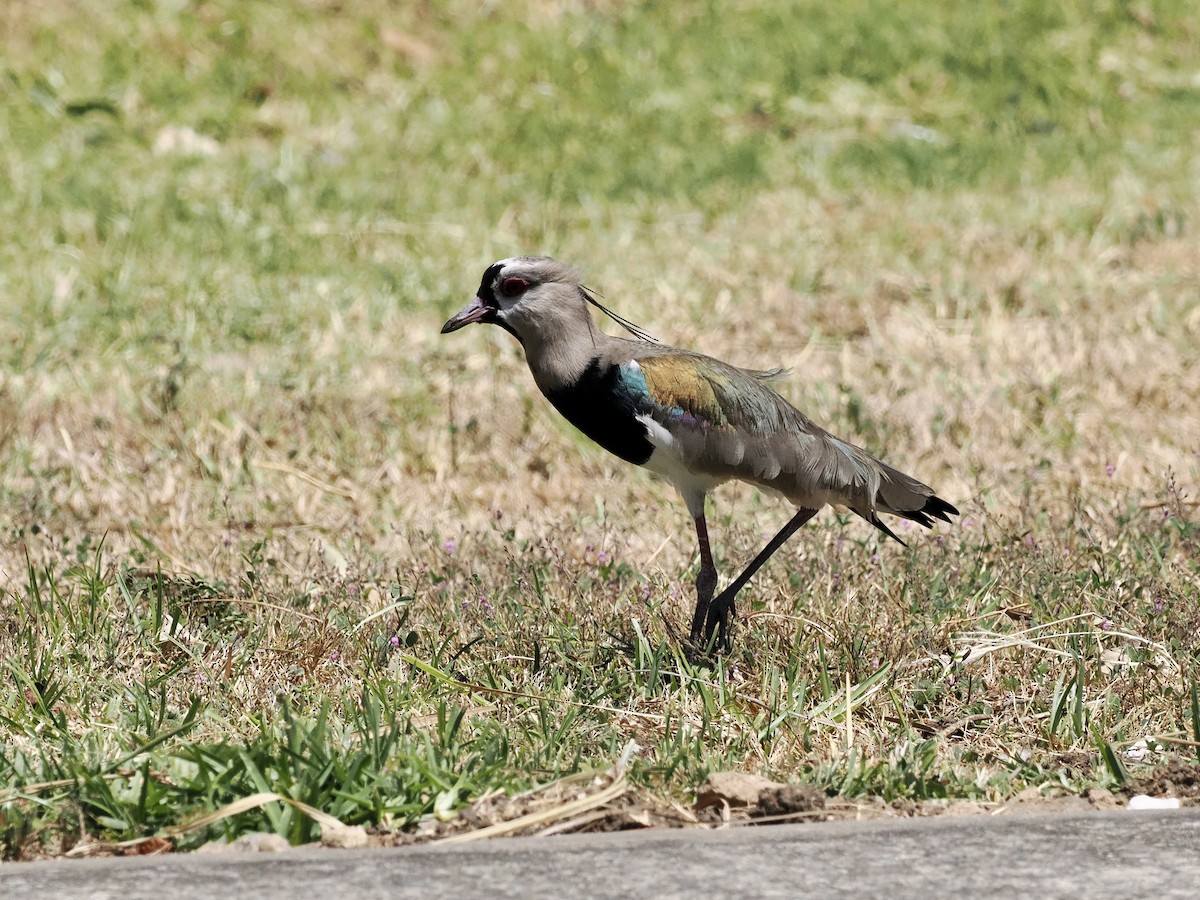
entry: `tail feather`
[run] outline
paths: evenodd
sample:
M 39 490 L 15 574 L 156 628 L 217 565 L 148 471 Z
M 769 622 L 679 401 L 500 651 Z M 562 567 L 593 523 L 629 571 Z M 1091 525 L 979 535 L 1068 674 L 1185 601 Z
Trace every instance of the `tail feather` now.
M 925 506 L 919 511 L 926 516 L 935 518 L 952 525 L 951 516 L 960 515 L 959 509 L 936 495 L 931 495 L 927 500 Z M 922 522 L 928 527 L 932 523 Z
M 933 528 L 933 518 L 952 525 L 951 515 L 959 515 L 958 509 L 944 500 L 932 494 L 926 499 L 926 503 L 922 508 L 914 510 L 888 510 L 903 518 L 916 522 L 927 528 Z
M 900 517 L 917 523 L 927 528 L 932 528 L 934 524 L 933 518 L 952 524 L 951 515 L 958 515 L 959 511 L 951 504 L 934 495 L 930 495 L 921 509 L 911 510 L 900 510 L 890 509 L 884 510 Z M 868 515 L 859 514 L 880 531 L 903 546 L 907 547 L 907 543 L 896 535 L 879 517 L 875 511 Z
M 934 494 L 931 488 L 919 481 L 884 464 L 880 464 L 881 474 L 880 485 L 876 499 L 877 509 L 917 523 L 927 528 L 932 528 L 935 519 L 952 525 L 951 516 L 959 515 L 959 510 L 953 505 Z M 879 520 L 877 515 L 873 514 L 867 519 L 887 535 L 904 544 L 896 535 Z

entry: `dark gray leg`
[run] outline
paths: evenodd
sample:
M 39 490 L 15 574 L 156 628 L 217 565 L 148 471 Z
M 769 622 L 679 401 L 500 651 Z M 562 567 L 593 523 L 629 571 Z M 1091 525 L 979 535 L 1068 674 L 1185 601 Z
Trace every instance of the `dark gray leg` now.
M 717 583 L 717 571 L 712 557 L 704 513 L 702 513 L 694 519 L 699 547 L 700 567 L 696 580 L 697 601 L 691 629 L 690 641 L 693 646 L 698 646 L 708 614 L 709 608 Z
M 796 513 L 771 540 L 738 577 L 719 595 L 708 604 L 705 619 L 704 644 L 712 643 L 714 631 L 717 635 L 716 650 L 728 653 L 731 648 L 730 627 L 736 614 L 735 601 L 736 595 L 749 581 L 758 570 L 794 533 L 817 513 L 816 509 L 799 508 Z M 697 628 L 694 622 L 692 640 L 696 644 Z

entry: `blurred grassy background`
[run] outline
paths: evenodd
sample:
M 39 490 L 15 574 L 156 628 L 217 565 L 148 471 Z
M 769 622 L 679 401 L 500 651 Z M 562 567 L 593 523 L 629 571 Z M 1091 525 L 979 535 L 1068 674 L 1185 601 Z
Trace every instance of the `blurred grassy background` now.
M 1067 195 L 1052 225 L 1067 238 L 1092 237 L 1110 200 L 1145 202 L 1147 218 L 1114 223 L 1125 240 L 1181 216 L 1195 194 L 1195 123 L 1200 116 L 1195 26 L 1188 3 L 1008 3 L 977 7 L 928 3 L 761 4 L 515 3 L 155 3 L 36 4 L 5 23 L 5 290 L 28 324 L 59 324 L 68 305 L 78 338 L 57 328 L 42 336 L 68 356 L 118 337 L 171 334 L 199 353 L 218 335 L 224 347 L 283 338 L 319 310 L 366 296 L 373 316 L 396 307 L 434 320 L 485 262 L 516 249 L 549 249 L 581 258 L 596 275 L 650 265 L 656 231 L 680 215 L 729 220 L 764 193 L 790 190 L 851 201 L 864 194 L 978 194 L 1029 203 L 1049 188 Z M 16 368 L 48 351 L 17 330 Z M 170 152 L 170 128 L 190 128 L 209 140 Z M 304 278 L 329 278 L 331 295 L 315 298 Z M 775 271 L 796 276 L 799 260 L 780 259 Z M 895 251 L 910 251 L 902 233 L 891 236 Z M 821 239 L 797 229 L 794 246 Z M 734 251 L 709 248 L 718 266 Z M 644 247 L 629 260 L 630 234 Z M 195 320 L 192 334 L 179 334 L 179 322 Z
M 734 765 L 812 777 L 833 791 L 1006 796 L 1057 771 L 983 760 L 982 745 L 932 747 L 915 782 L 888 761 L 918 717 L 955 722 L 992 695 L 987 747 L 1031 746 L 1043 754 L 1183 728 L 1194 667 L 1199 421 L 1190 411 L 1199 392 L 1200 31 L 1191 2 L 619 3 L 138 2 L 28 4 L 0 24 L 0 560 L 5 656 L 18 661 L 3 706 L 17 753 L 0 766 L 10 790 L 56 777 L 97 779 L 199 702 L 195 739 L 269 741 L 281 696 L 304 714 L 330 703 L 357 722 L 359 689 L 399 716 L 446 714 L 446 689 L 388 651 L 394 637 L 431 665 L 552 700 L 535 729 L 516 700 L 445 731 L 426 775 L 412 775 L 394 815 L 413 818 L 504 784 L 558 774 L 613 755 L 632 732 L 649 751 L 644 777 L 668 796 L 689 789 L 710 767 Z M 816 418 L 933 484 L 967 513 L 963 528 L 873 561 L 874 538 L 827 515 L 756 581 L 739 661 L 763 708 L 665 683 L 619 649 L 639 615 L 653 645 L 669 648 L 688 605 L 689 525 L 671 492 L 583 444 L 535 393 L 516 344 L 499 331 L 436 335 L 497 257 L 544 251 L 579 265 L 612 306 L 665 340 L 751 366 L 792 366 L 784 392 Z M 1089 637 L 1055 632 L 1080 685 L 1070 735 L 1059 729 L 1066 691 L 1056 659 L 1011 653 L 976 692 L 895 676 L 891 708 L 862 708 L 864 768 L 796 722 L 842 683 L 935 657 L 972 628 L 1061 621 L 1083 615 Z M 205 785 L 152 811 L 71 788 L 52 809 L 97 834 L 140 835 L 238 790 Z M 717 499 L 721 568 L 735 570 L 786 512 L 735 487 Z M 1113 621 L 1153 642 L 1173 667 L 1118 684 L 1099 659 Z M 1038 734 L 999 697 L 1023 690 L 1054 724 Z M 631 708 L 629 721 L 555 705 L 575 696 Z M 38 820 L 9 806 L 9 847 L 22 846 Z M 437 782 L 453 769 L 485 773 L 469 786 Z M 1116 777 L 1095 758 L 1079 782 Z M 345 815 L 378 821 L 378 797 Z M 147 755 L 166 771 L 178 757 Z

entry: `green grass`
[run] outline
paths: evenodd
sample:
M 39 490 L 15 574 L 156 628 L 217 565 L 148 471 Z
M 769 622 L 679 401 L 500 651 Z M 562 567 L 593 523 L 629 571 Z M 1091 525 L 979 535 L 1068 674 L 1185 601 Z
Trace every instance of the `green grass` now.
M 611 764 L 636 739 L 632 781 L 660 802 L 687 801 L 709 771 L 742 767 L 851 798 L 1006 800 L 1030 786 L 1117 785 L 1200 735 L 1196 719 L 1200 431 L 1179 405 L 1200 391 L 1196 140 L 1200 46 L 1191 3 L 781 4 L 129 2 L 34 4 L 0 31 L 0 654 L 10 674 L 0 694 L 0 847 L 17 858 L 168 833 L 180 847 L 260 829 L 307 841 L 320 829 L 296 807 L 273 803 L 182 833 L 191 818 L 267 789 L 352 823 L 407 829 L 501 789 L 514 793 Z M 667 340 L 760 368 L 784 363 L 797 373 L 780 388 L 815 418 L 926 480 L 965 511 L 962 524 L 893 548 L 828 511 L 795 539 L 742 596 L 736 653 L 711 671 L 681 658 L 694 559 L 687 516 L 670 492 L 587 446 L 536 395 L 515 342 L 475 329 L 443 339 L 436 332 L 495 258 L 544 251 L 579 264 L 613 307 Z M 787 512 L 751 491 L 728 488 L 709 515 L 723 574 L 750 558 Z M 1148 764 L 1127 761 L 1123 745 L 1155 735 L 1164 742 Z

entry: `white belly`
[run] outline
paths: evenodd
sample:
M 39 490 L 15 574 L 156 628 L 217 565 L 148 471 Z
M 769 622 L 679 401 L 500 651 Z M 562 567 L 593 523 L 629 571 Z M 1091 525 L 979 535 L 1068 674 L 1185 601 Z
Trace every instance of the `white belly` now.
M 667 429 L 649 416 L 638 416 L 639 421 L 647 428 L 647 436 L 654 449 L 649 459 L 642 466 L 673 484 L 683 498 L 693 516 L 699 515 L 703 510 L 704 497 L 711 490 L 728 479 L 694 471 L 689 468 L 682 456 L 677 442 Z

